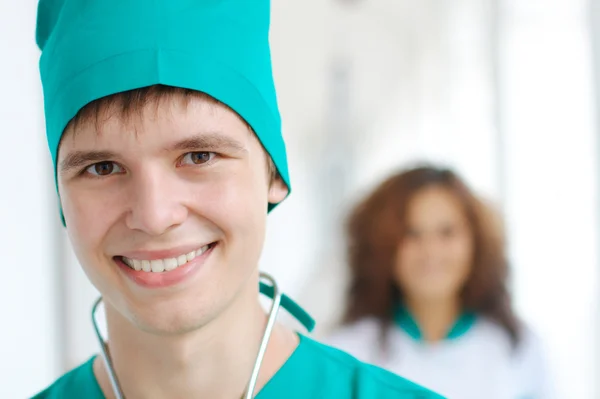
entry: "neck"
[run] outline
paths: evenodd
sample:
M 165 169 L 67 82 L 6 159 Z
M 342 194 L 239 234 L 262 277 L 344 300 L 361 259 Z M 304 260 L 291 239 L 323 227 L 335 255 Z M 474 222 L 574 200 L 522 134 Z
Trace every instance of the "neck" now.
M 127 398 L 146 398 L 150 399 L 204 397 L 223 399 L 240 399 L 248 384 L 266 324 L 267 317 L 260 305 L 256 288 L 242 294 L 217 318 L 196 331 L 174 336 L 162 336 L 142 331 L 125 319 L 114 308 L 106 307 L 110 354 L 120 385 Z M 264 358 L 255 393 L 271 378 L 291 354 L 297 345 L 297 336 L 278 325 L 273 332 Z M 104 363 L 98 357 L 94 367 L 98 381 L 107 398 L 114 398 Z
M 446 298 L 444 299 L 407 299 L 405 303 L 418 325 L 424 340 L 430 342 L 436 342 L 444 339 L 454 323 L 455 323 L 461 312 L 461 307 L 458 298 Z

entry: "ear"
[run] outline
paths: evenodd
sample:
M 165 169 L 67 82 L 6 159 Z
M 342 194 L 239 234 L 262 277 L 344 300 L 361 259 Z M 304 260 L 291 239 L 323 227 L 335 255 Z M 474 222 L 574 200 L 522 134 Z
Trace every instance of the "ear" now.
M 272 204 L 277 204 L 284 200 L 288 194 L 288 188 L 287 186 L 280 177 L 276 177 L 271 183 L 269 189 L 268 198 L 268 202 Z

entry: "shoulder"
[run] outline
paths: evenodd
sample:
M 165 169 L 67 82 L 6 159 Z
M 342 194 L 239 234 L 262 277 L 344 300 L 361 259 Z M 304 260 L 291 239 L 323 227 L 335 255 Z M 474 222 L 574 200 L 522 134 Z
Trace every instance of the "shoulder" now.
M 541 339 L 536 332 L 527 325 L 523 325 L 521 329 L 521 334 L 519 344 L 518 344 L 515 356 L 515 363 L 519 371 L 519 374 L 524 376 L 528 379 L 538 379 L 546 378 L 547 370 L 545 349 Z
M 503 328 L 496 322 L 490 319 L 485 316 L 478 316 L 476 322 L 472 331 L 479 336 L 488 340 L 491 340 L 496 343 L 499 341 L 508 345 L 510 342 L 509 336 Z
M 323 343 L 348 352 L 362 361 L 376 363 L 379 356 L 379 346 L 381 329 L 381 325 L 379 321 L 373 318 L 366 318 L 341 327 L 319 341 Z
M 65 374 L 44 390 L 33 397 L 32 399 L 67 399 L 79 397 L 84 397 L 88 399 L 104 398 L 94 376 L 93 369 L 94 356 L 85 363 L 70 371 Z
M 323 376 L 328 376 L 327 380 L 338 385 L 331 390 L 338 397 L 380 399 L 394 398 L 411 399 L 442 399 L 442 397 L 402 377 L 372 365 L 362 362 L 346 352 L 317 342 L 309 338 L 302 337 L 302 343 L 305 347 L 308 354 L 316 360 L 312 362 Z M 345 393 L 338 390 L 351 390 Z
M 519 339 L 516 346 L 511 345 L 509 338 L 505 331 L 498 325 L 490 321 L 485 321 L 482 325 L 482 341 L 485 337 L 492 338 L 489 342 L 494 342 L 502 348 L 506 348 L 507 358 L 514 380 L 520 392 L 523 397 L 539 397 L 548 398 L 553 397 L 554 385 L 552 381 L 552 372 L 548 364 L 546 356 L 546 351 L 542 340 L 536 332 L 530 326 L 525 323 L 521 322 L 519 326 Z
M 519 325 L 519 335 L 517 345 L 513 346 L 509 337 L 505 330 L 496 323 L 485 318 L 481 318 L 480 322 L 478 322 L 476 332 L 482 339 L 495 344 L 505 346 L 510 349 L 514 362 L 519 363 L 528 363 L 541 360 L 544 351 L 541 339 L 531 327 L 522 322 Z
M 538 334 L 531 328 L 524 324 L 521 327 L 521 332 L 520 341 L 518 347 L 518 353 L 522 358 L 541 357 L 544 351 L 542 342 Z
M 521 327 L 521 332 L 520 341 L 516 349 L 513 362 L 514 368 L 514 374 L 523 396 L 530 397 L 551 398 L 555 397 L 555 386 L 553 380 L 553 371 L 548 363 L 543 341 L 533 329 L 524 324 Z
M 504 328 L 496 322 L 484 316 L 479 316 L 476 322 L 468 334 L 468 344 L 473 347 L 499 358 L 497 360 L 503 359 L 503 363 L 511 361 L 515 354 L 515 348 L 510 336 Z
M 380 333 L 380 324 L 375 318 L 366 318 L 341 327 L 331 333 L 321 340 L 325 344 L 344 349 L 354 346 L 358 344 L 362 345 L 369 344 L 374 341 L 377 341 L 378 336 Z

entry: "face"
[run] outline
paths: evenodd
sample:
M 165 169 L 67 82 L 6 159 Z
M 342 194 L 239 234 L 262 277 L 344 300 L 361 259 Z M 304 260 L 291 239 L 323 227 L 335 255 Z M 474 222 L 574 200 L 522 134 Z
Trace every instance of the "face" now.
M 435 186 L 423 189 L 416 194 L 409 203 L 407 211 L 407 233 L 399 248 L 395 272 L 397 282 L 409 300 L 444 300 L 457 298 L 470 273 L 473 255 L 473 240 L 469 225 L 459 200 L 445 188 Z
M 271 184 L 267 171 L 266 155 L 258 140 L 243 121 L 227 107 L 195 97 L 188 103 L 174 99 L 148 105 L 139 118 L 124 121 L 115 116 L 103 121 L 98 130 L 93 122 L 66 132 L 60 148 L 58 162 L 59 190 L 68 233 L 79 261 L 90 279 L 109 305 L 141 329 L 154 332 L 171 333 L 192 330 L 219 316 L 250 283 L 256 287 L 256 269 L 264 238 L 268 202 L 279 203 L 287 193 L 287 187 L 278 179 Z

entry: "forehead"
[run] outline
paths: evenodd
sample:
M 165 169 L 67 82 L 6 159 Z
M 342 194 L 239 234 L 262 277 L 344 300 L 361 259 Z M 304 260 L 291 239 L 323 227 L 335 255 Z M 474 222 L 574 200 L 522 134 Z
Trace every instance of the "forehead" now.
M 457 195 L 449 189 L 445 187 L 436 185 L 436 186 L 427 187 L 422 189 L 415 194 L 409 203 L 408 212 L 409 219 L 413 222 L 418 222 L 429 223 L 461 220 L 465 217 L 463 205 Z

